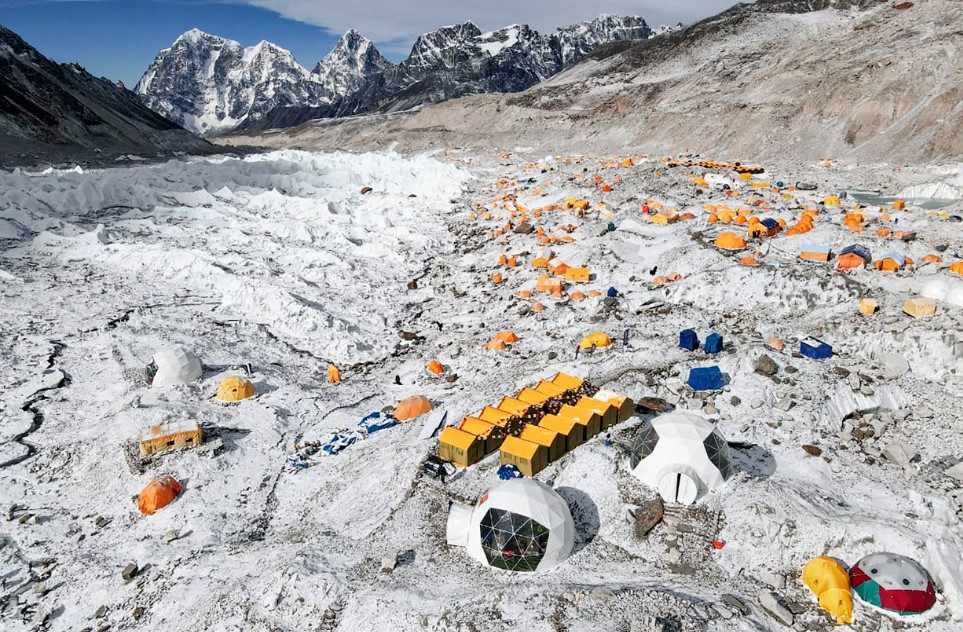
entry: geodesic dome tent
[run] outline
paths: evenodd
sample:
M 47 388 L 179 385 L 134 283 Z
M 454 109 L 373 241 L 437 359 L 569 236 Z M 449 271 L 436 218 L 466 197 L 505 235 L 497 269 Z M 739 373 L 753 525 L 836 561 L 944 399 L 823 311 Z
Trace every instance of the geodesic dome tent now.
M 551 569 L 569 557 L 574 545 L 575 527 L 568 505 L 550 486 L 530 478 L 516 478 L 500 482 L 481 498 L 474 507 L 454 503 L 450 510 L 447 526 L 447 540 L 449 544 L 466 547 L 470 556 L 486 565 L 505 570 L 521 572 L 544 571 Z
M 868 555 L 859 560 L 850 570 L 849 574 L 853 590 L 862 600 L 876 607 L 903 615 L 917 614 L 930 609 L 936 603 L 936 591 L 928 572 L 915 560 L 898 554 L 883 552 Z
M 178 346 L 168 346 L 157 350 L 145 370 L 145 381 L 150 385 L 156 387 L 170 386 L 176 384 L 185 384 L 200 378 L 202 374 L 201 364 L 197 356 L 192 352 Z
M 634 475 L 644 483 L 656 489 L 665 501 L 683 504 L 691 504 L 708 492 L 722 485 L 734 472 L 727 442 L 713 425 L 699 415 L 683 412 L 671 412 L 643 422 L 630 446 L 630 463 Z

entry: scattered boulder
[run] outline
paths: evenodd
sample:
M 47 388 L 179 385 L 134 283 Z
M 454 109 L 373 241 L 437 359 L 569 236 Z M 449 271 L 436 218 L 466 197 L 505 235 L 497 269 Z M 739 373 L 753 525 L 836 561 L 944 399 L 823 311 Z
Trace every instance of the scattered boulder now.
M 513 228 L 513 232 L 517 234 L 522 234 L 526 235 L 530 234 L 534 231 L 534 227 L 530 223 L 526 222 L 521 222 Z
M 740 405 L 742 400 L 737 396 L 733 395 L 730 400 L 731 405 L 735 407 Z
M 909 466 L 912 461 L 917 458 L 917 453 L 904 443 L 898 440 L 894 440 L 888 444 L 882 451 L 882 455 L 888 460 L 905 468 Z
M 793 625 L 795 617 L 780 601 L 778 596 L 767 590 L 760 593 L 759 598 L 759 602 L 763 609 L 769 613 L 784 625 L 788 627 Z
M 132 562 L 125 566 L 121 574 L 123 579 L 128 582 L 132 580 L 138 573 L 140 569 L 137 564 Z
M 735 610 L 744 616 L 751 614 L 751 610 L 745 602 L 735 595 L 727 593 L 722 595 L 721 599 L 724 604 Z
M 948 476 L 959 481 L 963 481 L 963 460 L 948 468 L 943 472 Z
M 385 554 L 381 561 L 381 571 L 385 573 L 390 573 L 397 567 L 399 552 L 396 550 L 391 550 Z
M 802 445 L 802 449 L 807 453 L 812 456 L 817 457 L 821 456 L 823 450 L 817 446 L 809 444 L 804 444 L 806 445 Z
M 373 187 L 366 186 L 361 189 L 360 194 L 365 195 L 373 191 Z
M 763 354 L 756 360 L 755 367 L 755 372 L 767 376 L 774 376 L 778 370 L 778 366 L 772 358 L 765 354 Z
M 664 505 L 661 498 L 656 498 L 645 503 L 631 511 L 630 514 L 634 522 L 636 533 L 639 537 L 644 537 L 663 519 L 664 513 Z

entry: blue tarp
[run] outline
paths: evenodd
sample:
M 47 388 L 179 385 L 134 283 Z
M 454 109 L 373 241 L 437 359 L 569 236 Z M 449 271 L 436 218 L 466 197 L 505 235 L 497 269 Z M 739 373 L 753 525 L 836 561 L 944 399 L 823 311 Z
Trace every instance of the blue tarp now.
M 522 473 L 518 470 L 516 466 L 508 464 L 503 464 L 498 468 L 497 473 L 500 480 L 509 480 L 515 478 L 519 478 L 523 477 Z
M 706 339 L 703 348 L 706 353 L 713 354 L 721 352 L 723 348 L 723 337 L 717 333 L 711 333 Z
M 779 224 L 778 221 L 772 218 L 763 218 L 760 223 L 770 230 L 779 228 Z
M 685 329 L 680 334 L 679 346 L 690 351 L 696 350 L 699 346 L 699 342 L 698 337 L 695 331 L 691 329 Z
M 839 252 L 839 257 L 851 253 L 861 257 L 868 262 L 872 262 L 871 252 L 865 247 L 857 244 L 853 244 L 844 248 Z
M 365 417 L 358 423 L 358 427 L 364 429 L 369 434 L 388 428 L 392 427 L 398 424 L 397 420 L 391 416 L 381 412 L 374 412 Z
M 722 373 L 718 366 L 709 366 L 711 367 L 694 368 L 690 370 L 689 376 L 687 382 L 690 387 L 694 390 L 699 391 L 720 390 L 723 386 Z

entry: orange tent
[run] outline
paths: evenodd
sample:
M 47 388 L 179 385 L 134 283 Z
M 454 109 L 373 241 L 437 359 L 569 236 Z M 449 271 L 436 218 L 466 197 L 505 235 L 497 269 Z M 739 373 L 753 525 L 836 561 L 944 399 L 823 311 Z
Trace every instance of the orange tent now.
M 934 264 L 941 263 L 942 259 L 939 255 L 933 254 L 929 254 L 922 257 L 921 262 L 922 265 L 930 264 Z
M 734 232 L 729 231 L 725 231 L 718 236 L 714 242 L 717 247 L 727 250 L 738 250 L 746 247 L 746 240 Z
M 758 263 L 756 259 L 752 257 L 743 257 L 739 259 L 739 263 L 746 266 L 756 266 Z
M 545 310 L 545 305 L 540 302 L 536 302 L 531 306 L 531 310 L 536 313 L 537 313 L 541 312 Z
M 436 359 L 432 359 L 427 363 L 426 370 L 430 373 L 434 375 L 440 375 L 444 372 L 445 368 L 443 364 Z
M 869 263 L 865 259 L 854 253 L 850 252 L 839 256 L 837 260 L 837 266 L 841 269 L 851 269 L 865 266 Z
M 329 384 L 338 384 L 342 380 L 341 373 L 337 366 L 329 364 L 327 368 L 327 380 Z
M 411 396 L 398 403 L 394 411 L 393 416 L 400 421 L 406 421 L 415 418 L 432 410 L 432 404 L 428 399 L 422 396 Z
M 151 515 L 160 509 L 170 504 L 182 490 L 178 481 L 169 475 L 165 475 L 151 480 L 142 491 L 139 497 L 138 506 L 141 513 L 147 515 Z
M 549 293 L 549 294 L 562 291 L 562 281 L 559 279 L 551 277 L 547 275 L 542 275 L 537 279 L 536 286 L 536 292 Z
M 486 349 L 491 350 L 495 350 L 500 351 L 506 349 L 507 345 L 503 341 L 493 338 L 485 345 Z
M 513 331 L 504 330 L 499 332 L 494 336 L 493 340 L 497 340 L 502 342 L 506 344 L 514 344 L 519 342 L 519 338 Z
M 948 270 L 953 273 L 963 276 L 963 261 L 959 261 L 952 264 L 948 267 Z

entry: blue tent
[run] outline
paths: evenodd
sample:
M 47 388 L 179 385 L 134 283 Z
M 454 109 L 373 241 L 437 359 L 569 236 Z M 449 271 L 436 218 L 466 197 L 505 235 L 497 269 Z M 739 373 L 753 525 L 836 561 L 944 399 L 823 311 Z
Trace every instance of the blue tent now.
M 765 218 L 761 220 L 761 224 L 765 226 L 769 230 L 777 229 L 780 228 L 778 221 L 772 218 Z
M 698 337 L 695 331 L 691 329 L 685 329 L 680 334 L 679 346 L 689 351 L 693 351 L 699 347 L 699 342 Z
M 613 287 L 610 287 L 607 292 L 607 296 L 613 298 L 617 297 L 619 293 L 617 289 Z
M 709 366 L 711 367 L 691 368 L 687 382 L 693 390 L 699 391 L 720 390 L 723 385 L 722 373 L 718 366 Z
M 853 244 L 842 249 L 839 253 L 840 257 L 844 255 L 852 253 L 862 258 L 868 262 L 872 262 L 871 252 L 865 247 L 857 244 Z
M 703 346 L 705 353 L 713 354 L 721 352 L 723 348 L 723 337 L 717 333 L 712 333 L 707 338 Z
M 828 344 L 812 337 L 808 337 L 800 342 L 800 353 L 804 356 L 816 360 L 829 359 L 833 354 L 832 347 Z

